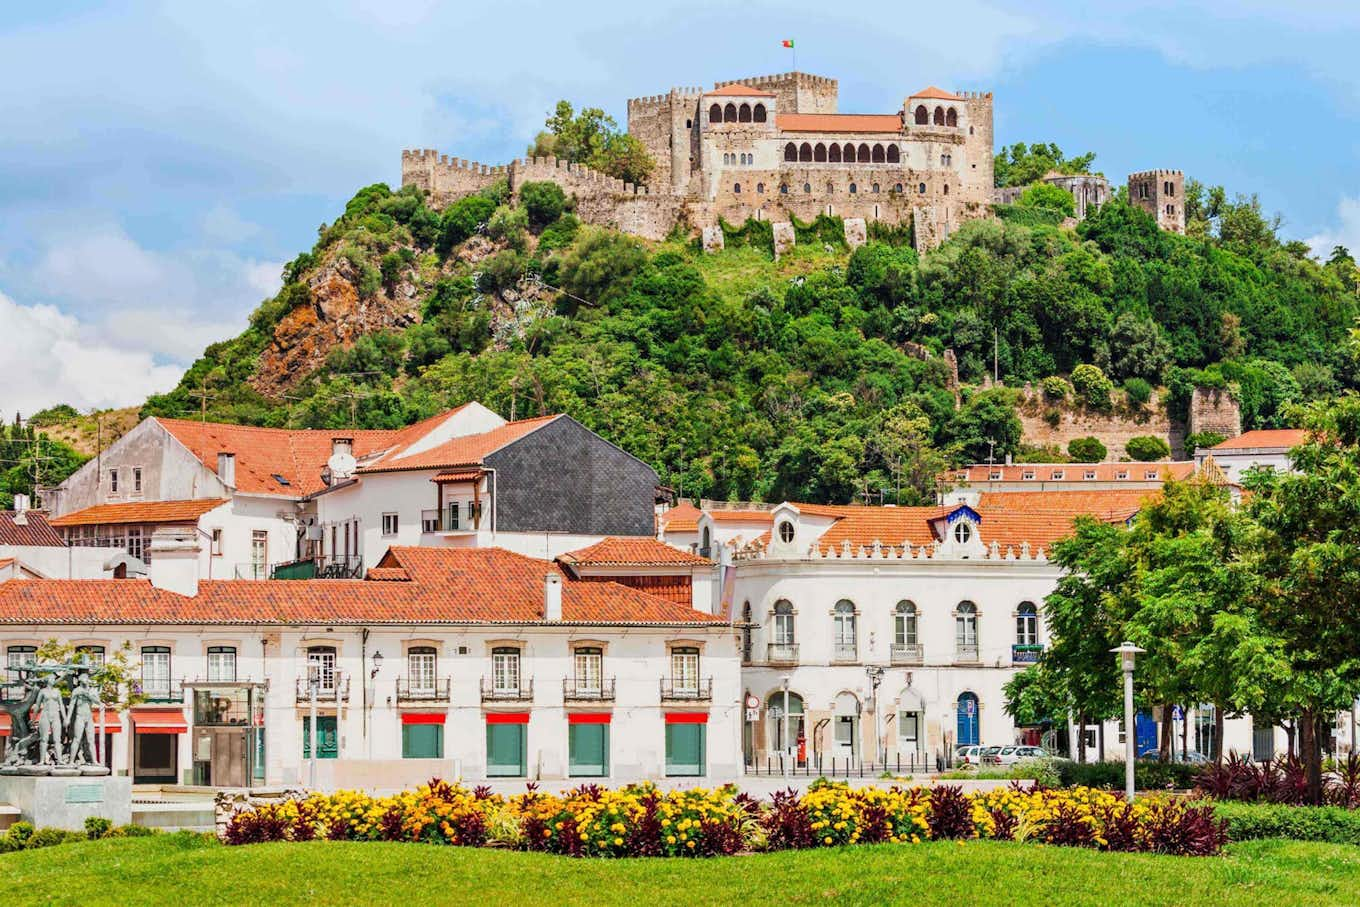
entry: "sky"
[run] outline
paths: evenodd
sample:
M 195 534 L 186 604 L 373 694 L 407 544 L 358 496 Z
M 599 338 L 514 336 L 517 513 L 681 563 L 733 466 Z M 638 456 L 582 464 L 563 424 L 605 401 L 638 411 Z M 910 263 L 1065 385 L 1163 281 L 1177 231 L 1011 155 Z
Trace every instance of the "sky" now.
M 308 247 L 357 189 L 377 181 L 397 185 L 402 148 L 427 148 L 492 164 L 520 155 L 558 98 L 605 109 L 624 125 L 627 97 L 792 69 L 794 60 L 779 42 L 794 39 L 798 69 L 839 79 L 841 112 L 892 112 L 924 85 L 994 92 L 997 143 L 1056 141 L 1069 155 L 1094 150 L 1097 166 L 1116 184 L 1137 169 L 1171 168 L 1234 193 L 1258 193 L 1266 211 L 1283 216 L 1283 233 L 1326 253 L 1338 242 L 1360 252 L 1360 4 L 1327 0 L 1298 5 L 1248 0 L 1095 4 L 1050 0 L 953 0 L 949 3 L 712 2 L 458 3 L 417 0 L 150 2 L 103 3 L 49 0 L 0 10 L 0 414 L 66 402 L 79 408 L 131 405 L 170 388 L 208 343 L 238 335 L 252 309 L 279 288 L 281 264 Z

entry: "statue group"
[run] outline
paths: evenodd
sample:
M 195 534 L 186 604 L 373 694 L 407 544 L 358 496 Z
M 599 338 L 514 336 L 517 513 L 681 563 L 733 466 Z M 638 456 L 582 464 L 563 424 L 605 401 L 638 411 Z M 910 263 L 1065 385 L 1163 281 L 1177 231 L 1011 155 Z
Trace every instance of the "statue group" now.
M 10 742 L 0 766 L 0 774 L 47 775 L 102 775 L 110 773 L 101 762 L 96 747 L 95 715 L 101 704 L 101 693 L 92 681 L 90 665 L 81 663 L 34 664 L 11 667 L 9 671 L 17 676 L 22 695 L 0 704 L 11 718 Z

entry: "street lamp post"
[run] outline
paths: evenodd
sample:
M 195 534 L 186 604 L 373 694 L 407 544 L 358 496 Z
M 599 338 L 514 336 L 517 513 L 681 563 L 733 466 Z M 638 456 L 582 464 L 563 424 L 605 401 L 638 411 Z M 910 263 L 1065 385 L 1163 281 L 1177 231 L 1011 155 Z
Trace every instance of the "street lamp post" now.
M 875 744 L 874 761 L 881 763 L 886 762 L 886 755 L 883 751 L 880 728 L 880 719 L 878 705 L 878 690 L 884 674 L 884 669 L 879 666 L 868 666 L 865 671 L 871 683 L 871 699 L 873 710 L 873 727 Z
M 781 719 L 782 727 L 781 740 L 786 757 L 792 757 L 789 736 L 789 714 L 790 694 L 789 690 L 790 678 L 786 674 L 782 679 L 783 702 Z M 789 758 L 782 757 L 781 765 L 785 778 L 790 774 Z
M 1135 795 L 1135 773 L 1136 751 L 1134 727 L 1133 675 L 1136 656 L 1146 651 L 1129 641 L 1125 641 L 1118 647 L 1109 651 L 1118 655 L 1123 674 L 1124 684 L 1124 715 L 1126 746 L 1125 792 L 1127 802 L 1132 803 Z

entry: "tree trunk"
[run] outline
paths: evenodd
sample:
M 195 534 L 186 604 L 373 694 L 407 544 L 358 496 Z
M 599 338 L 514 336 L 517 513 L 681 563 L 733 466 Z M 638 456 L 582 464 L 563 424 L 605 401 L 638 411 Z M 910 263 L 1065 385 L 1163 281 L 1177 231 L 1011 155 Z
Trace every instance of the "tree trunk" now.
M 1083 711 L 1078 713 L 1077 761 L 1084 764 L 1087 760 L 1086 755 L 1085 733 L 1086 729 L 1086 713 Z
M 1163 704 L 1161 712 L 1162 719 L 1158 758 L 1159 762 L 1168 762 L 1172 757 L 1172 750 L 1174 735 L 1173 704 Z
M 1213 756 L 1215 763 L 1221 763 L 1223 755 L 1224 714 L 1223 710 L 1219 704 L 1215 702 L 1214 709 L 1214 752 Z
M 1321 754 L 1317 732 L 1319 723 L 1313 709 L 1307 708 L 1300 713 L 1299 732 L 1301 756 L 1305 770 L 1308 803 L 1321 806 L 1322 800 Z
M 1101 762 L 1106 759 L 1105 738 L 1105 722 L 1102 718 L 1097 725 L 1097 762 Z
M 1297 725 L 1296 721 L 1291 719 L 1283 724 L 1287 737 L 1287 757 L 1291 759 L 1296 757 L 1296 739 L 1295 734 Z

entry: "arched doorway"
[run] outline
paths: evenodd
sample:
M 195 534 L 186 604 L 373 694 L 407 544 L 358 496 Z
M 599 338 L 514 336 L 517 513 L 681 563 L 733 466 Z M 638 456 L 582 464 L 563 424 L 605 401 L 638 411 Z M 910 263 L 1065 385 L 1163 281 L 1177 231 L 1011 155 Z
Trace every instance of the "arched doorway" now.
M 797 754 L 800 740 L 806 740 L 806 732 L 804 702 L 801 696 L 791 691 L 788 694 L 788 711 L 786 724 L 784 711 L 785 695 L 782 690 L 777 690 L 768 696 L 766 710 L 768 751 L 773 754 L 782 753 Z M 787 726 L 787 737 L 785 732 Z
M 956 745 L 975 745 L 980 742 L 979 729 L 979 701 L 977 695 L 971 692 L 963 692 L 957 699 L 957 720 Z
M 859 738 L 860 704 L 858 698 L 851 692 L 842 692 L 836 697 L 834 711 L 831 755 L 836 758 L 856 758 L 859 753 Z

